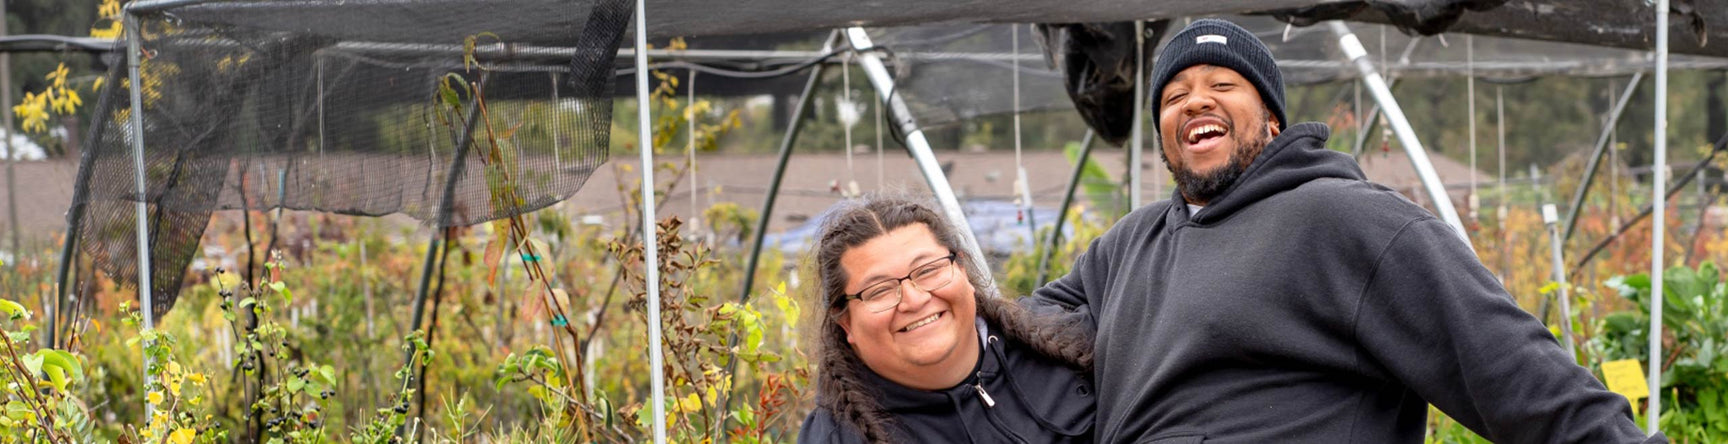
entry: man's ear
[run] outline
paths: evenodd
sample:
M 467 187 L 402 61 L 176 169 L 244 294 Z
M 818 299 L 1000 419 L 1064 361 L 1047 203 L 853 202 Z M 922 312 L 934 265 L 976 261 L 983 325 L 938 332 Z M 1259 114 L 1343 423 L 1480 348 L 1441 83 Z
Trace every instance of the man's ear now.
M 1270 136 L 1275 137 L 1281 134 L 1280 123 L 1277 117 L 1269 115 L 1267 125 L 1268 131 Z

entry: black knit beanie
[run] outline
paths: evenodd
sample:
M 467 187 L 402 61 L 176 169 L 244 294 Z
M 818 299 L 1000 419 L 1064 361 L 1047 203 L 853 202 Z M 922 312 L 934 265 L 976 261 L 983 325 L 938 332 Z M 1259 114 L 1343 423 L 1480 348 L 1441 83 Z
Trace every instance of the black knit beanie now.
M 1257 90 L 1266 106 L 1277 120 L 1281 131 L 1289 121 L 1284 110 L 1284 87 L 1280 71 L 1271 53 L 1258 38 L 1244 28 L 1227 21 L 1215 19 L 1202 19 L 1193 22 L 1175 35 L 1157 56 L 1154 66 L 1149 100 L 1153 103 L 1155 123 L 1160 123 L 1163 89 L 1177 73 L 1189 67 L 1204 64 L 1229 68 L 1247 79 Z M 1154 124 L 1155 132 L 1162 126 Z

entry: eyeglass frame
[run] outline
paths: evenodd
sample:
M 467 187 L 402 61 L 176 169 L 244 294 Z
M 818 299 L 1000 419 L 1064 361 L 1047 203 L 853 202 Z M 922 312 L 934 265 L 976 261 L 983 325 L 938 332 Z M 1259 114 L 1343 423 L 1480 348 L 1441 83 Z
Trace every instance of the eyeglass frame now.
M 904 298 L 904 282 L 912 281 L 914 288 L 927 292 L 932 292 L 944 288 L 953 283 L 952 268 L 958 265 L 958 253 L 950 250 L 946 257 L 937 258 L 915 267 L 904 277 L 891 279 L 897 292 L 897 299 L 894 304 L 887 305 L 881 310 L 869 311 L 874 314 L 888 311 L 899 304 Z M 926 289 L 919 286 L 912 278 L 914 274 L 928 266 L 944 260 L 951 261 L 948 265 L 950 274 L 949 280 L 936 288 Z M 865 292 L 891 280 L 882 280 L 868 286 L 854 294 L 843 294 L 834 303 L 834 307 L 845 307 L 848 301 L 855 300 L 862 302 L 862 296 Z

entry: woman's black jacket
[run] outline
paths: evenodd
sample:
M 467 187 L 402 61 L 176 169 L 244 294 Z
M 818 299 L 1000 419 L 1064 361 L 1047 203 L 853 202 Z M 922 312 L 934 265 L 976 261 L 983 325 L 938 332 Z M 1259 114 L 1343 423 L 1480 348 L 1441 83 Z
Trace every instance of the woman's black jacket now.
M 902 386 L 866 370 L 863 379 L 879 391 L 878 400 L 892 419 L 895 442 L 938 443 L 1091 443 L 1095 409 L 1094 388 L 1087 373 L 1036 353 L 1023 343 L 994 335 L 985 335 L 983 351 L 972 375 L 954 387 L 937 391 L 918 390 Z M 819 407 L 806 418 L 798 440 L 799 444 L 864 443 L 863 438 L 851 424 L 842 422 L 828 411 Z

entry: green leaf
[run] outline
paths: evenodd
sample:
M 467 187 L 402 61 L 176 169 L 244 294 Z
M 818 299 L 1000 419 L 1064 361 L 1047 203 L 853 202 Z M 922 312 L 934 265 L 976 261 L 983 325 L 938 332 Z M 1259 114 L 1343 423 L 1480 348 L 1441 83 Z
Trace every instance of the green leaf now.
M 440 83 L 439 90 L 440 96 L 443 100 L 444 104 L 451 107 L 456 107 L 460 105 L 460 99 L 453 87 L 449 87 L 447 83 Z
M 288 304 L 293 304 L 293 296 L 291 290 L 282 282 L 272 282 L 269 286 L 269 288 L 282 294 Z
M 1614 276 L 1605 281 L 1604 285 L 1617 291 L 1620 296 L 1637 304 L 1648 312 L 1648 303 L 1647 296 L 1651 289 L 1651 281 L 1647 274 L 1628 275 Z
M 24 364 L 25 368 L 33 375 L 40 374 L 44 364 L 44 357 L 39 354 L 34 353 L 20 357 L 20 361 Z
M 335 385 L 336 384 L 336 380 L 333 367 L 329 365 L 324 365 L 319 368 L 318 374 L 322 376 L 324 383 Z
M 0 299 L 0 313 L 4 313 L 14 320 L 30 318 L 30 313 L 21 305 L 13 301 L 4 299 Z
M 1698 266 L 1697 273 L 1698 277 L 1707 283 L 1711 284 L 1720 283 L 1720 273 L 1713 261 L 1705 261 Z
M 65 392 L 69 381 L 67 377 L 67 373 L 64 368 L 56 366 L 49 366 L 44 369 L 50 383 L 59 392 Z
M 801 314 L 801 310 L 796 300 L 789 296 L 785 292 L 785 283 L 783 280 L 776 289 L 776 293 L 773 297 L 774 305 L 784 314 L 787 325 L 796 330 Z
M 297 377 L 289 380 L 287 384 L 287 388 L 290 394 L 298 393 L 302 391 L 306 384 L 306 380 Z
M 747 428 L 753 428 L 755 425 L 755 418 L 753 409 L 746 405 L 740 408 L 735 410 L 734 413 L 738 420 L 739 424 Z
M 18 422 L 27 422 L 35 419 L 35 413 L 24 402 L 17 400 L 12 400 L 6 404 L 4 414 L 8 418 Z
M 64 351 L 58 350 L 42 350 L 37 353 L 44 354 L 44 366 L 63 369 L 71 378 L 71 382 L 78 382 L 84 380 L 84 373 L 82 369 L 81 360 L 74 355 Z

